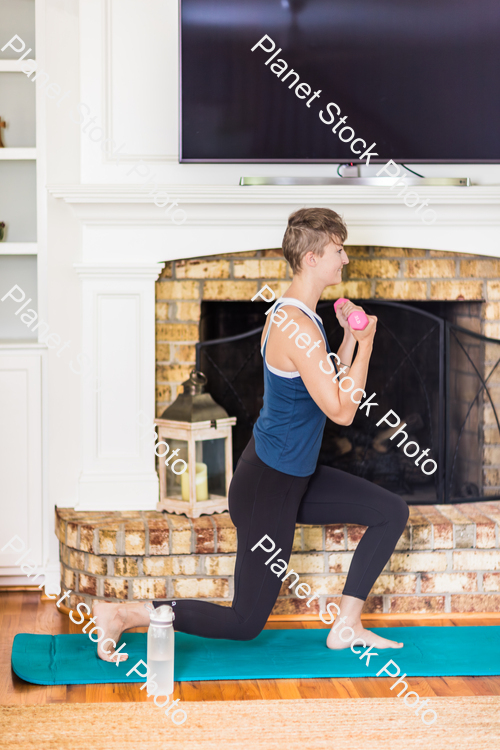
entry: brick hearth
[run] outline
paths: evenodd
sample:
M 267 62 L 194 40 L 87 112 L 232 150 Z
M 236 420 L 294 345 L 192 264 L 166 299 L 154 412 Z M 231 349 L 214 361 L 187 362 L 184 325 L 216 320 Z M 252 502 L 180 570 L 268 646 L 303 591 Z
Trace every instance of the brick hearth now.
M 61 588 L 72 590 L 70 607 L 82 601 L 88 604 L 95 598 L 117 601 L 159 598 L 197 598 L 228 605 L 232 600 L 236 541 L 236 532 L 227 513 L 190 520 L 185 517 L 155 512 L 80 512 L 61 508 L 56 510 L 56 533 L 60 542 Z M 485 612 L 500 611 L 500 549 L 499 544 L 500 500 L 483 503 L 410 507 L 410 519 L 391 559 L 376 583 L 365 605 L 364 612 L 394 613 Z M 328 602 L 339 600 L 352 554 L 366 527 L 350 525 L 313 526 L 297 525 L 290 565 L 300 576 L 300 582 L 309 584 L 313 592 L 321 594 L 320 604 L 324 610 Z M 318 600 L 313 601 L 310 608 L 284 583 L 272 614 L 318 614 Z

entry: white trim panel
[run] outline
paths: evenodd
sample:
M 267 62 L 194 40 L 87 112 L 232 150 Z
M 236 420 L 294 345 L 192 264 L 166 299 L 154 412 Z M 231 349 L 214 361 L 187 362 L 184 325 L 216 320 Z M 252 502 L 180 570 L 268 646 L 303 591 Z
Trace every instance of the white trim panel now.
M 16 535 L 27 545 L 23 551 L 32 550 L 23 562 L 42 564 L 43 539 L 42 534 L 42 471 L 41 368 L 42 354 L 16 352 L 12 354 L 1 352 L 0 358 L 0 514 L 2 521 L 0 548 Z M 3 567 L 10 573 L 13 565 L 21 555 L 6 551 L 0 554 L 0 571 Z
M 83 441 L 82 472 L 79 482 L 78 510 L 154 510 L 158 501 L 158 481 L 151 441 L 140 439 L 144 432 L 138 421 L 139 411 L 145 413 L 153 424 L 154 417 L 155 379 L 155 282 L 161 270 L 162 265 L 146 263 L 142 265 L 79 264 L 75 266 L 81 279 L 83 292 L 83 350 L 90 358 L 93 364 L 90 376 L 82 378 L 82 403 Z

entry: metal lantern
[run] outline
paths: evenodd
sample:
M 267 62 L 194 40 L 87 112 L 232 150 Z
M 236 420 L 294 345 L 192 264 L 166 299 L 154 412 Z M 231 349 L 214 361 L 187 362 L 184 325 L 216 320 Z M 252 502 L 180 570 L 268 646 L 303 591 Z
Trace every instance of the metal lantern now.
M 220 513 L 228 509 L 228 490 L 232 475 L 232 427 L 236 422 L 236 417 L 230 417 L 225 410 L 213 400 L 212 395 L 203 391 L 207 381 L 206 375 L 193 368 L 187 381 L 182 384 L 183 391 L 155 422 L 159 440 L 155 449 L 159 459 L 160 499 L 157 509 L 197 518 L 202 514 Z

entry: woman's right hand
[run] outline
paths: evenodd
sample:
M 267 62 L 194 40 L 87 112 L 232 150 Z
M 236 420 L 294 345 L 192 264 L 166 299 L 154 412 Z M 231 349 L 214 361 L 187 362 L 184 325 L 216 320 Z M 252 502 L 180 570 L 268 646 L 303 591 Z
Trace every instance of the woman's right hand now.
M 367 315 L 368 321 L 368 325 L 365 329 L 361 330 L 355 330 L 349 326 L 349 330 L 357 342 L 360 343 L 373 344 L 373 340 L 375 335 L 377 322 L 377 317 L 372 315 Z

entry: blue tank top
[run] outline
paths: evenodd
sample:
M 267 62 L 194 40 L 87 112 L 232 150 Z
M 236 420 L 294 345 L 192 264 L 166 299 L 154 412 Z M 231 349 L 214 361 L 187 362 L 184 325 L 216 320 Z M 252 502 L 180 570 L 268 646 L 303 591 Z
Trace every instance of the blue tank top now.
M 314 473 L 318 459 L 326 417 L 311 397 L 298 371 L 288 372 L 278 370 L 266 363 L 266 346 L 275 314 L 281 305 L 296 306 L 315 322 L 325 341 L 327 352 L 331 352 L 321 318 L 300 301 L 292 298 L 280 298 L 275 303 L 270 314 L 271 318 L 261 351 L 264 365 L 264 403 L 253 429 L 255 441 L 255 450 L 259 458 L 270 467 L 289 475 L 304 477 Z

